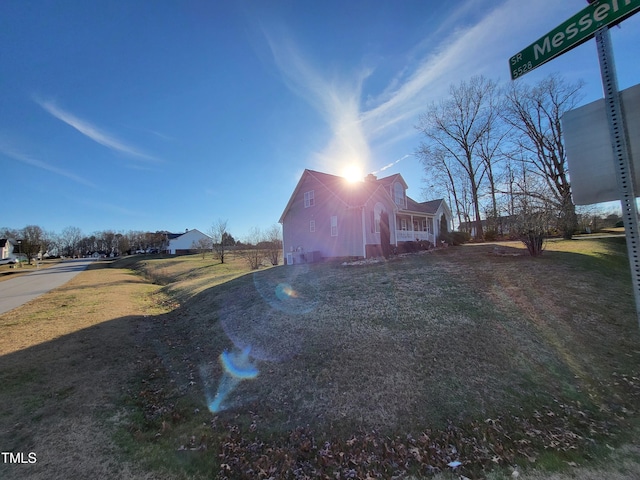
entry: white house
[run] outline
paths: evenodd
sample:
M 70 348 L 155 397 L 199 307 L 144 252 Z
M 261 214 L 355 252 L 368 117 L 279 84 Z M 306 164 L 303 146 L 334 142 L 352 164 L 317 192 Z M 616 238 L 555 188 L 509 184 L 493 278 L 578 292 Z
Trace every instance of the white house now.
M 0 259 L 13 258 L 15 257 L 14 253 L 18 254 L 17 243 L 15 240 L 9 239 L 0 239 Z
M 167 253 L 175 255 L 193 253 L 197 253 L 198 243 L 203 239 L 207 239 L 210 243 L 212 238 L 196 229 L 191 229 L 182 234 L 168 234 L 168 240 Z

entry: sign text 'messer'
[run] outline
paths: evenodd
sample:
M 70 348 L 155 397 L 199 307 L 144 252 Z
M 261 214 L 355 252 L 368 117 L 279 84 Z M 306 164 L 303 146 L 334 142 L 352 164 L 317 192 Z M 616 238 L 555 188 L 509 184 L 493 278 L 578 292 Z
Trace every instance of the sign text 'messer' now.
M 616 24 L 640 8 L 640 0 L 599 0 L 589 5 L 584 9 L 525 49 L 510 58 L 511 75 L 514 79 L 591 38 L 600 27 Z

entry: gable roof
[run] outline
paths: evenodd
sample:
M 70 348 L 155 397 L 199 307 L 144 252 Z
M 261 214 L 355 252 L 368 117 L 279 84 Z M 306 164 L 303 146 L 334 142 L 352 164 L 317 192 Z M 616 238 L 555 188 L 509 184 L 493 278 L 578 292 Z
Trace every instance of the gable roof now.
M 398 181 L 403 184 L 404 188 L 407 190 L 408 186 L 403 177 L 399 174 L 395 174 L 375 180 L 376 181 L 382 185 L 386 187 L 390 185 L 396 181 Z
M 444 200 L 442 199 L 433 200 L 419 203 L 407 196 L 407 210 L 417 212 L 429 214 L 435 214 L 438 210 L 442 204 Z
M 175 240 L 181 237 L 191 233 L 196 232 L 203 236 L 210 237 L 197 229 L 192 229 L 186 231 L 182 233 L 167 233 L 167 239 L 170 240 Z
M 399 181 L 405 189 L 409 187 L 400 174 L 395 174 L 379 179 L 372 175 L 367 176 L 364 182 L 351 183 L 342 177 L 312 170 L 305 169 L 278 222 L 283 223 L 285 216 L 299 192 L 306 177 L 311 176 L 349 208 L 362 207 L 380 187 L 391 198 L 389 188 L 394 182 Z M 445 200 L 440 199 L 419 203 L 407 196 L 407 208 L 396 207 L 401 211 L 407 211 L 426 214 L 435 214 Z
M 306 177 L 311 176 L 343 203 L 348 208 L 354 208 L 363 206 L 380 187 L 381 189 L 381 184 L 377 181 L 351 182 L 342 177 L 312 170 L 305 169 L 280 218 L 279 223 L 283 222 L 285 216 L 299 192 Z

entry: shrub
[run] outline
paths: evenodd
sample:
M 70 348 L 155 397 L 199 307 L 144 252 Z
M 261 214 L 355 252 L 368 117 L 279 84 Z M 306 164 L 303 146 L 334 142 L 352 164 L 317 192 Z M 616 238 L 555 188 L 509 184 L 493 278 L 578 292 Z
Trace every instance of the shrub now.
M 412 241 L 409 241 L 405 242 L 399 243 L 398 247 L 399 253 L 413 253 L 417 251 L 418 251 L 418 246 L 416 242 Z
M 497 240 L 498 236 L 498 232 L 495 230 L 491 229 L 484 232 L 484 240 L 489 242 Z
M 460 245 L 465 243 L 469 241 L 471 237 L 469 232 L 458 231 L 456 232 L 444 232 L 440 234 L 439 239 L 440 242 L 443 241 L 450 245 Z

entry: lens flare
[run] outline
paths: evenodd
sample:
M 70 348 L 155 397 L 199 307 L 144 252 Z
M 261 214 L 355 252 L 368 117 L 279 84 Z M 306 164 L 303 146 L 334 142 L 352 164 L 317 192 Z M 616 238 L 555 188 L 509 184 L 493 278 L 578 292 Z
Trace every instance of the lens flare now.
M 254 275 L 253 279 L 256 290 L 270 307 L 279 311 L 294 314 L 305 314 L 315 309 L 318 303 L 317 281 L 314 271 L 307 265 L 281 267 L 277 272 L 266 272 Z
M 250 358 L 251 347 L 246 347 L 240 352 L 230 352 L 224 351 L 220 356 L 220 362 L 223 368 L 223 374 L 220 380 L 217 392 L 213 399 L 208 402 L 208 407 L 211 412 L 217 413 L 227 408 L 224 403 L 228 396 L 238 385 L 242 380 L 255 379 L 260 372 Z
M 281 283 L 276 286 L 275 293 L 276 297 L 280 300 L 285 301 L 291 299 L 299 298 L 298 292 L 291 287 L 288 283 Z

